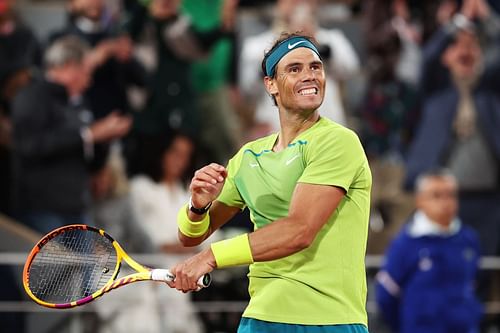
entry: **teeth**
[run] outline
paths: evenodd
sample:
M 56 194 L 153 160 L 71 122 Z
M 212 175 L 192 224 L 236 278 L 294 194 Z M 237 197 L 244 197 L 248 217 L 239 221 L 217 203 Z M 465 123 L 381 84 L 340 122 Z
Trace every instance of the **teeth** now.
M 315 88 L 308 88 L 310 89 L 306 89 L 299 91 L 299 94 L 303 95 L 307 95 L 316 94 L 317 89 Z

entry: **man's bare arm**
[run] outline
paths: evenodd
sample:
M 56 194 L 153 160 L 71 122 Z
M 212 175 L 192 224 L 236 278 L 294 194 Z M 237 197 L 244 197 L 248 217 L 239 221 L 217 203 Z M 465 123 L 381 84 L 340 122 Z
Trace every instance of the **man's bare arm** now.
M 205 240 L 214 232 L 228 221 L 239 212 L 240 212 L 240 208 L 228 206 L 218 201 L 214 201 L 212 206 L 209 211 L 210 217 L 210 223 L 208 231 L 203 236 L 196 238 L 192 238 L 185 235 L 182 232 L 178 231 L 178 236 L 180 241 L 183 245 L 188 247 L 195 246 L 199 245 Z
M 282 258 L 304 249 L 311 245 L 320 229 L 323 227 L 338 206 L 345 194 L 344 189 L 333 186 L 299 183 L 295 189 L 290 207 L 288 216 L 284 218 L 277 220 L 272 223 L 249 234 L 250 245 L 254 261 L 267 261 Z

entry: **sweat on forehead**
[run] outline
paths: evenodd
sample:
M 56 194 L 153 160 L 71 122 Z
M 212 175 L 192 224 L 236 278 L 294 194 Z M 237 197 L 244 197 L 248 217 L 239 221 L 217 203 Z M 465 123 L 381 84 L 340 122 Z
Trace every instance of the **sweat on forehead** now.
M 266 76 L 272 77 L 274 75 L 276 67 L 279 62 L 285 55 L 294 50 L 301 47 L 309 48 L 314 52 L 321 58 L 319 52 L 314 44 L 308 39 L 304 37 L 299 36 L 295 36 L 286 39 L 281 42 L 275 47 L 266 55 L 265 62 L 265 72 Z

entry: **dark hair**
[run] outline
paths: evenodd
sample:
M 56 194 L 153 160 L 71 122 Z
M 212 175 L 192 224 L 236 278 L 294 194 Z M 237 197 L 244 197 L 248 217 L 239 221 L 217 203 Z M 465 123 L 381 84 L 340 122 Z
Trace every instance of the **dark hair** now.
M 186 138 L 191 141 L 196 150 L 197 145 L 195 139 L 190 135 L 184 132 L 171 130 L 167 134 L 163 134 L 156 136 L 149 141 L 149 154 L 142 161 L 143 168 L 141 172 L 156 182 L 160 182 L 163 177 L 163 156 L 172 146 L 172 145 L 177 138 Z M 192 167 L 196 153 L 194 150 L 192 156 L 190 163 L 184 175 L 182 175 L 182 181 L 186 182 L 192 172 Z
M 291 38 L 296 37 L 302 37 L 309 40 L 313 44 L 318 47 L 318 43 L 314 37 L 306 35 L 299 31 L 292 33 L 286 32 L 282 32 L 279 37 L 275 40 L 273 44 L 269 50 L 265 51 L 263 59 L 261 63 L 261 69 L 264 76 L 267 76 L 266 69 L 266 63 L 267 59 L 272 52 L 283 42 Z M 271 95 L 274 105 L 277 106 L 276 98 L 272 95 Z M 276 77 L 276 71 L 274 71 L 272 78 Z

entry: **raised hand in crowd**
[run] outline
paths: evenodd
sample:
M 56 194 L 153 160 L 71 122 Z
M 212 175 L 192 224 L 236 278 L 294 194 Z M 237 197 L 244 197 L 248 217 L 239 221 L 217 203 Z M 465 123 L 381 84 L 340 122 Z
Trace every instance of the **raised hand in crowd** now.
M 132 58 L 133 52 L 133 44 L 131 38 L 127 35 L 124 34 L 119 36 L 114 39 L 113 55 L 119 62 L 123 62 L 123 63 L 127 62 Z
M 221 19 L 222 29 L 226 31 L 232 31 L 234 28 L 236 20 L 238 3 L 239 3 L 239 0 L 224 0 L 221 11 Z
M 133 47 L 131 39 L 126 35 L 122 35 L 115 38 L 103 40 L 92 49 L 88 53 L 85 60 L 86 64 L 92 71 L 98 67 L 102 65 L 107 61 L 113 57 L 120 62 L 126 62 L 130 60 L 132 55 Z
M 456 2 L 452 0 L 444 0 L 446 1 L 442 1 L 436 11 L 436 21 L 441 25 L 442 25 L 448 22 L 457 10 L 457 6 L 458 6 Z
M 110 40 L 105 40 L 96 45 L 95 47 L 88 51 L 85 57 L 85 64 L 92 73 L 97 68 L 106 62 L 114 54 L 115 50 L 115 43 L 112 39 Z
M 112 112 L 107 116 L 91 124 L 89 128 L 90 132 L 92 136 L 92 140 L 97 143 L 100 142 L 105 142 L 120 138 L 127 134 L 132 124 L 132 118 L 129 116 L 125 116 L 121 115 L 117 112 Z
M 469 20 L 480 19 L 480 20 L 485 19 L 490 16 L 490 10 L 488 5 L 485 0 L 464 0 L 463 5 L 460 13 L 467 17 Z

